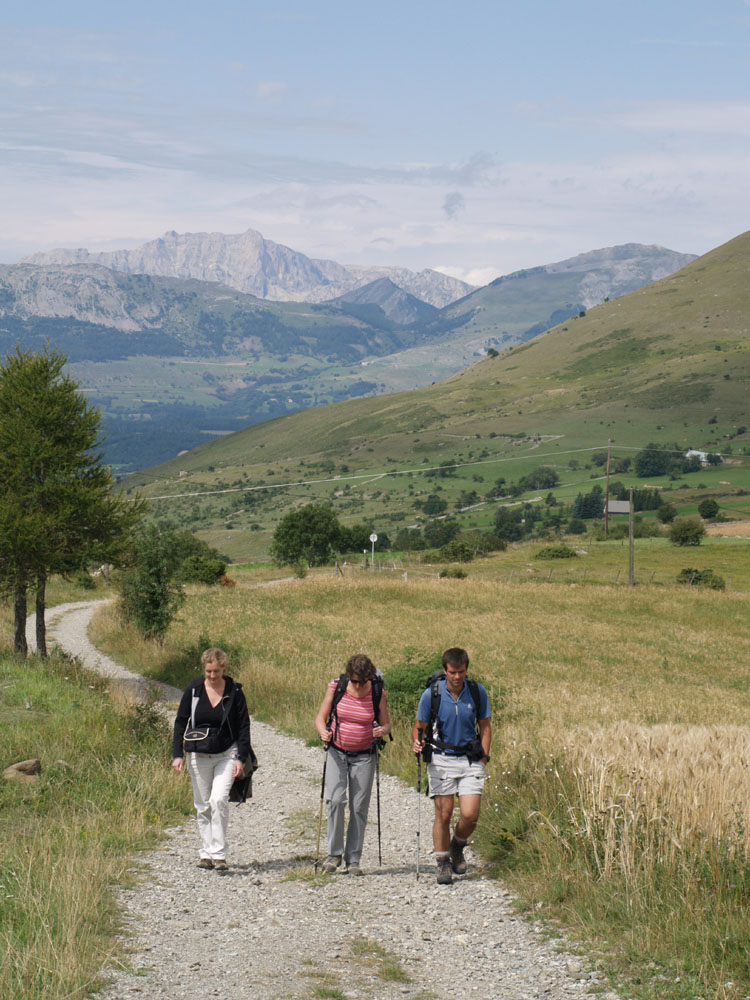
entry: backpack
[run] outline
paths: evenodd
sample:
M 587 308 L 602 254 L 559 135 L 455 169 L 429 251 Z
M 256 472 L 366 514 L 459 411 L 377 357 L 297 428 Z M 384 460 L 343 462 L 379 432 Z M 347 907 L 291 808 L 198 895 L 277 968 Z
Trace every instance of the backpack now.
M 379 713 L 380 703 L 384 689 L 384 678 L 380 670 L 371 678 L 371 691 L 375 723 L 379 725 Z M 338 679 L 334 693 L 332 707 L 326 723 L 326 728 L 332 731 L 332 724 L 336 716 L 336 709 L 347 688 L 349 680 L 348 674 L 344 673 Z M 385 740 L 380 740 L 381 747 L 385 746 Z M 390 739 L 394 739 L 391 734 Z
M 460 747 L 443 742 L 438 712 L 441 696 L 441 682 L 445 676 L 443 669 L 429 674 L 425 684 L 425 689 L 430 689 L 430 713 L 425 732 L 425 746 L 422 754 L 425 761 L 429 762 L 432 757 L 432 748 L 436 746 L 442 749 L 469 751 L 469 756 L 481 750 L 481 743 L 477 746 L 479 738 L 478 728 L 473 742 L 465 747 Z M 467 676 L 466 683 L 475 707 L 475 718 L 478 722 L 480 706 L 480 698 L 478 682 Z

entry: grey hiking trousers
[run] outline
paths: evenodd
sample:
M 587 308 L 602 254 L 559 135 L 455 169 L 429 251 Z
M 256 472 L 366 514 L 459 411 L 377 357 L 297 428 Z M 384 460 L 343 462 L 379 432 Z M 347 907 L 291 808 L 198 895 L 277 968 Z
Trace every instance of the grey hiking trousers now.
M 351 756 L 331 746 L 328 752 L 325 789 L 327 810 L 328 854 L 335 856 L 343 856 L 346 864 L 359 864 L 362 852 L 370 798 L 375 771 L 375 753 L 364 752 Z M 349 806 L 349 822 L 344 843 L 345 809 L 348 797 Z

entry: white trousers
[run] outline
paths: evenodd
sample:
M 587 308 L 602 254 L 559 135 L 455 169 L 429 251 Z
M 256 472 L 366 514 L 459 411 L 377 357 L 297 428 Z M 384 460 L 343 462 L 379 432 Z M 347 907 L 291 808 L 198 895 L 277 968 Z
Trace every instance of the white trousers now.
M 229 810 L 229 794 L 233 780 L 233 770 L 238 745 L 234 744 L 226 751 L 219 754 L 190 753 L 186 755 L 193 790 L 194 802 L 197 814 L 197 825 L 201 843 L 200 857 L 214 860 L 226 859 L 227 845 L 227 833 Z

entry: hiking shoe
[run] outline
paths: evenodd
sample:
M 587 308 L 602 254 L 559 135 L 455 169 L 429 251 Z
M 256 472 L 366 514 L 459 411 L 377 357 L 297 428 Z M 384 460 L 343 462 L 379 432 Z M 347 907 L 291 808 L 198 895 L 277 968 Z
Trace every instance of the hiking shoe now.
M 228 867 L 227 862 L 223 859 L 214 860 L 213 865 L 214 870 L 221 871 L 227 871 Z
M 465 845 L 459 844 L 455 837 L 452 837 L 450 845 L 450 862 L 453 873 L 460 875 L 466 874 L 467 869 L 467 863 L 463 853 Z
M 348 874 L 355 876 L 363 876 L 364 872 L 363 871 L 358 863 L 353 863 L 348 866 Z
M 322 866 L 322 872 L 332 873 L 336 871 L 341 864 L 341 856 L 329 855 Z
M 438 870 L 437 877 L 437 884 L 445 885 L 449 885 L 453 883 L 453 879 L 450 856 L 445 856 L 437 859 L 437 866 Z
M 212 869 L 214 866 L 213 860 L 210 858 L 201 858 L 198 863 L 197 867 L 203 869 Z

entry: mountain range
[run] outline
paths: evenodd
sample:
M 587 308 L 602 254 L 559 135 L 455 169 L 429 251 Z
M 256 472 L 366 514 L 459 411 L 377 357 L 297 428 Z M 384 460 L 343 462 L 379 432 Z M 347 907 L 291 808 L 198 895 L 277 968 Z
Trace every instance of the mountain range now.
M 249 229 L 241 234 L 167 232 L 161 237 L 132 249 L 92 253 L 85 249 L 58 249 L 29 256 L 18 263 L 57 267 L 75 264 L 97 264 L 126 274 L 145 274 L 220 283 L 260 298 L 275 301 L 294 301 L 318 303 L 337 298 L 374 281 L 387 278 L 403 290 L 439 309 L 470 292 L 474 286 L 431 269 L 414 272 L 406 268 L 345 265 L 330 260 L 316 259 L 265 238 L 257 231 Z
M 464 368 L 488 351 L 528 340 L 563 319 L 581 314 L 594 302 L 619 295 L 678 268 L 693 257 L 656 247 L 630 244 L 507 275 L 439 309 L 384 275 L 323 303 L 270 301 L 214 281 L 119 271 L 96 263 L 24 263 L 0 267 L 0 350 L 10 350 L 17 342 L 36 349 L 49 341 L 69 357 L 72 371 L 104 413 L 107 458 L 123 471 L 156 463 L 211 436 L 293 411 L 349 398 L 423 386 Z M 211 256 L 201 258 L 199 243 L 193 242 L 195 271 L 204 271 Z
M 575 315 L 540 336 L 504 349 L 429 387 L 390 395 L 351 400 L 285 416 L 207 443 L 176 460 L 131 476 L 125 484 L 172 497 L 154 509 L 238 557 L 263 556 L 279 518 L 288 510 L 312 499 L 332 505 L 346 523 L 365 520 L 380 534 L 413 522 L 430 498 L 459 515 L 464 526 L 489 527 L 494 516 L 493 497 L 540 465 L 550 466 L 560 475 L 560 492 L 571 499 L 603 474 L 599 463 L 591 473 L 593 455 L 606 456 L 608 439 L 612 441 L 613 465 L 631 470 L 632 455 L 652 442 L 681 455 L 690 448 L 725 453 L 724 464 L 683 483 L 665 477 L 653 484 L 665 490 L 715 487 L 740 511 L 748 491 L 750 342 L 746 317 L 750 311 L 750 233 L 746 233 L 658 282 Z M 237 497 L 208 493 L 235 484 Z M 181 490 L 192 499 L 179 500 Z

